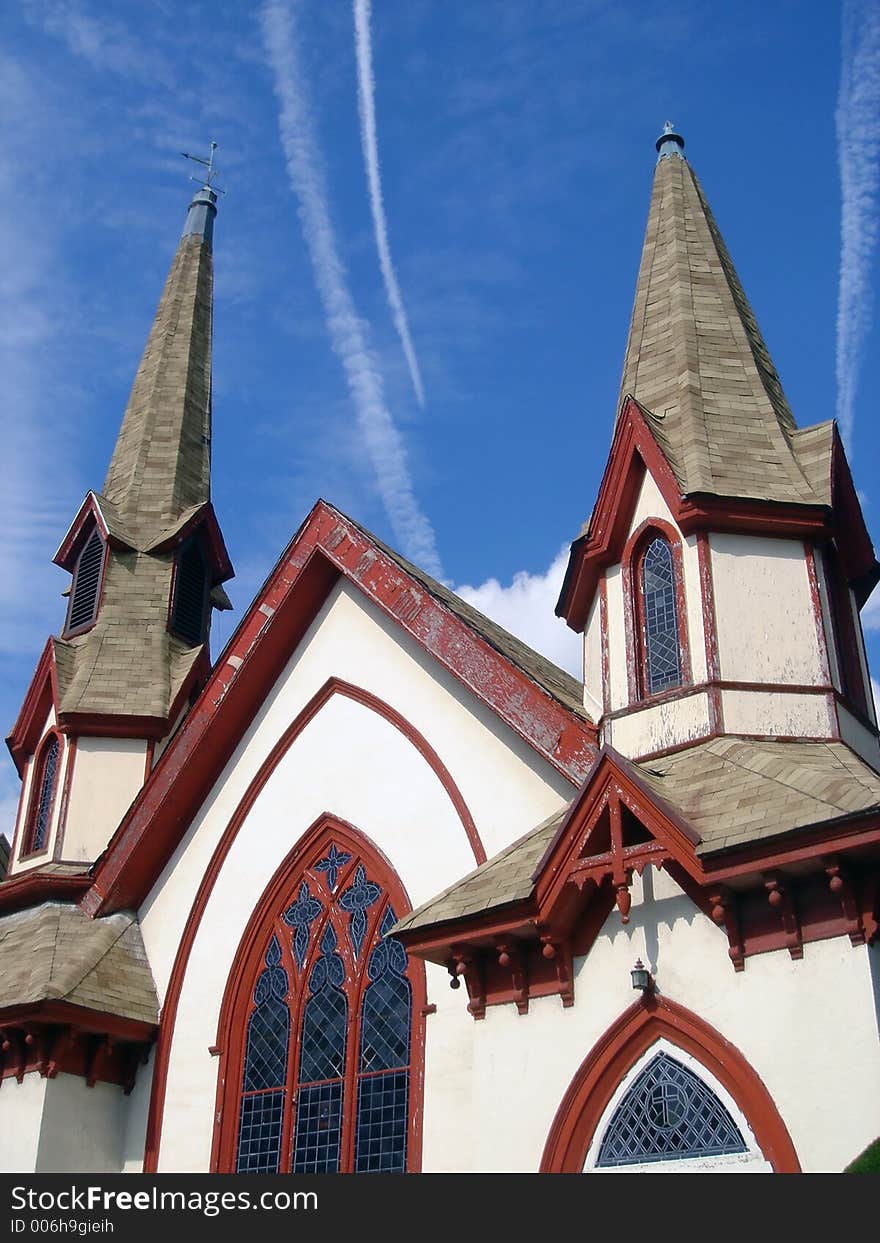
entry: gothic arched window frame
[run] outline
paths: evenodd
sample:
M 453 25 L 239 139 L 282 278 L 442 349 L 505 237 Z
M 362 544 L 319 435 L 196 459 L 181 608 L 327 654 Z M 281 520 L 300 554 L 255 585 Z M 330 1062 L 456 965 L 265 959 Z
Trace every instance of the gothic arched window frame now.
M 355 1133 L 359 1116 L 361 1007 L 371 981 L 367 966 L 376 947 L 378 927 L 389 907 L 397 920 L 412 911 L 411 903 L 391 864 L 363 834 L 343 821 L 325 814 L 316 822 L 277 870 L 256 907 L 242 937 L 229 976 L 218 1024 L 216 1050 L 220 1057 L 212 1164 L 214 1172 L 236 1171 L 248 1024 L 255 1008 L 255 987 L 262 973 L 273 966 L 287 971 L 290 1030 L 285 1078 L 286 1093 L 280 1145 L 280 1171 L 289 1170 L 294 1152 L 297 1107 L 296 1094 L 300 1089 L 300 1049 L 304 1012 L 310 998 L 309 980 L 322 951 L 320 943 L 328 927 L 335 927 L 339 944 L 329 947 L 330 954 L 340 952 L 345 960 L 348 1013 L 347 1053 L 342 1092 L 342 1172 L 353 1168 Z M 362 935 L 360 955 L 338 936 L 340 917 L 332 922 L 326 912 L 314 921 L 320 928 L 311 927 L 301 966 L 297 961 L 295 914 L 283 919 L 302 898 L 302 882 L 326 858 L 334 845 L 337 853 L 351 856 L 336 873 L 335 899 L 352 886 L 358 866 L 363 864 L 366 880 L 378 886 L 382 894 L 378 908 L 354 936 Z M 425 966 L 419 959 L 408 958 L 406 974 L 411 993 L 406 1162 L 407 1173 L 420 1170 L 426 998 Z M 266 956 L 276 936 L 283 949 L 280 962 L 270 964 Z M 306 895 L 326 902 L 329 889 Z M 353 963 L 359 968 L 356 981 L 348 975 Z M 342 907 L 347 927 L 354 912 Z
M 23 859 L 43 853 L 48 850 L 51 840 L 52 821 L 57 797 L 64 754 L 64 747 L 61 734 L 53 728 L 44 737 L 34 755 L 33 772 L 22 836 L 18 858 Z
M 645 520 L 633 533 L 627 542 L 622 561 L 624 590 L 627 651 L 627 677 L 630 703 L 654 699 L 674 692 L 692 683 L 681 539 L 679 532 L 669 523 L 655 516 Z M 652 691 L 650 687 L 649 663 L 650 659 L 650 638 L 648 634 L 644 590 L 644 566 L 646 554 L 656 540 L 661 540 L 669 549 L 674 597 L 675 623 L 678 641 L 679 667 L 678 682 Z

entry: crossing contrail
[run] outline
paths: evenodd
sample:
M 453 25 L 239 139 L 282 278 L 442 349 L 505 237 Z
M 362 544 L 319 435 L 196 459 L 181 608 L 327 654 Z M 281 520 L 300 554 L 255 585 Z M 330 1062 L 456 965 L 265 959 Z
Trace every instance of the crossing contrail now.
M 354 0 L 355 41 L 358 79 L 358 102 L 361 126 L 361 141 L 377 250 L 388 302 L 406 360 L 412 383 L 419 405 L 424 408 L 425 400 L 422 379 L 395 270 L 392 263 L 382 189 L 378 151 L 375 109 L 375 82 L 373 73 L 370 25 L 371 19 L 371 0 Z
M 405 446 L 386 404 L 381 373 L 367 340 L 365 324 L 357 314 L 331 221 L 324 163 L 316 134 L 311 102 L 301 62 L 295 20 L 298 4 L 269 0 L 260 12 L 264 48 L 274 76 L 274 89 L 279 102 L 279 130 L 290 183 L 299 204 L 298 212 L 324 314 L 332 347 L 342 363 L 364 440 L 377 480 L 379 492 L 395 535 L 405 554 L 438 579 L 443 577 L 432 526 L 415 499 Z

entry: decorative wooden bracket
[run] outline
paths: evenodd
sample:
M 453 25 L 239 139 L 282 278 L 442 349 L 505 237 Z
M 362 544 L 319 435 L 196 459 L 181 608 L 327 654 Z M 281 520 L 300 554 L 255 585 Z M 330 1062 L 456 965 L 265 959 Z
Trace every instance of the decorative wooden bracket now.
M 744 970 L 745 951 L 735 895 L 724 886 L 710 894 L 711 908 L 711 916 L 714 922 L 725 929 L 729 945 L 728 953 L 735 971 L 740 972 Z
M 529 1006 L 529 1000 L 528 977 L 525 963 L 518 947 L 510 942 L 501 942 L 497 945 L 499 966 L 510 973 L 516 1007 L 520 1015 L 527 1014 Z
M 574 1003 L 573 964 L 571 943 L 566 939 L 556 939 L 552 933 L 542 932 L 539 937 L 542 943 L 542 956 L 554 964 L 560 996 L 564 1007 L 571 1007 Z
M 455 965 L 455 972 L 458 977 L 463 977 L 469 995 L 468 1010 L 475 1020 L 485 1018 L 486 1002 L 486 994 L 483 964 L 480 957 L 467 948 L 459 949 L 453 948 L 452 954 Z
M 846 924 L 846 929 L 852 944 L 857 945 L 864 943 L 866 939 L 865 930 L 863 926 L 853 880 L 845 864 L 836 855 L 824 858 L 825 870 L 829 878 L 829 890 L 839 899 Z
M 90 1088 L 94 1086 L 100 1076 L 104 1060 L 109 1059 L 113 1051 L 114 1042 L 109 1036 L 97 1036 L 93 1038 L 87 1059 L 86 1068 L 86 1082 Z
M 783 925 L 785 943 L 792 959 L 801 959 L 803 955 L 803 945 L 800 926 L 792 897 L 780 872 L 775 870 L 764 873 L 764 886 L 767 892 L 769 904 L 779 916 Z

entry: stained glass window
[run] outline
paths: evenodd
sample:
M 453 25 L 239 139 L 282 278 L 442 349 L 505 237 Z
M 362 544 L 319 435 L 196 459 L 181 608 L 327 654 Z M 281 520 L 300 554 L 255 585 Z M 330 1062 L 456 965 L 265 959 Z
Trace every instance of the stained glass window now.
M 51 812 L 54 798 L 60 750 L 58 737 L 53 735 L 42 752 L 35 785 L 36 801 L 32 804 L 33 808 L 28 839 L 23 853 L 34 853 L 43 849 L 47 843 Z
M 281 965 L 281 947 L 277 937 L 273 936 L 265 956 L 265 966 L 259 975 L 253 996 L 254 1007 L 248 1021 L 242 1085 L 242 1097 L 236 1160 L 236 1173 L 277 1173 L 279 1169 L 287 1071 L 290 1017 L 286 1001 L 288 977 Z
M 726 1107 L 696 1074 L 663 1052 L 657 1054 L 637 1076 L 612 1116 L 599 1150 L 597 1167 L 604 1167 L 745 1153 L 747 1147 L 742 1135 Z
M 274 930 L 253 998 L 244 1045 L 235 1165 L 238 1172 L 284 1172 L 305 1173 L 406 1171 L 410 1128 L 413 1002 L 409 960 L 401 944 L 388 935 L 398 919 L 374 866 L 348 843 L 326 842 L 297 878 L 272 925 Z
M 678 621 L 672 551 L 668 542 L 657 535 L 648 545 L 643 555 L 641 569 L 641 598 L 643 618 L 645 672 L 645 692 L 650 695 L 680 685 L 682 679 Z

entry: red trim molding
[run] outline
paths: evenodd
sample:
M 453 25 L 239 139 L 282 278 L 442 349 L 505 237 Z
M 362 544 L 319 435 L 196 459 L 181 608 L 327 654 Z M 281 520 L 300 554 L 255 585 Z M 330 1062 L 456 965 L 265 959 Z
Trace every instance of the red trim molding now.
M 578 1070 L 559 1107 L 546 1142 L 540 1168 L 542 1172 L 581 1172 L 597 1126 L 616 1088 L 639 1058 L 661 1037 L 695 1057 L 730 1093 L 749 1123 L 765 1159 L 777 1173 L 800 1173 L 800 1166 L 794 1144 L 769 1092 L 741 1052 L 700 1017 L 669 999 L 648 994 L 620 1016 L 600 1038 Z
M 572 543 L 570 558 L 556 610 L 574 630 L 582 632 L 600 575 L 607 566 L 620 561 L 644 470 L 649 470 L 674 520 L 684 536 L 700 530 L 736 531 L 790 538 L 827 537 L 832 528 L 831 515 L 825 505 L 792 504 L 695 494 L 683 496 L 678 482 L 663 453 L 638 402 L 628 395 L 621 408 L 607 464 L 587 533 Z M 870 575 L 876 565 L 869 540 L 853 561 L 852 571 Z M 859 511 L 857 516 L 863 530 L 864 524 Z
M 643 559 L 648 546 L 654 536 L 660 536 L 669 546 L 672 560 L 680 659 L 680 681 L 674 690 L 691 684 L 692 680 L 686 599 L 680 535 L 672 525 L 660 518 L 649 518 L 640 524 L 627 541 L 622 556 L 622 581 L 627 653 L 627 679 L 630 708 L 653 702 L 654 698 L 647 690 L 647 637 L 643 593 L 641 582 Z
M 54 652 L 54 640 L 50 637 L 43 649 L 15 724 L 7 739 L 7 745 L 20 776 L 29 757 L 33 756 L 45 727 L 48 716 L 53 707 L 57 708 L 58 699 Z

